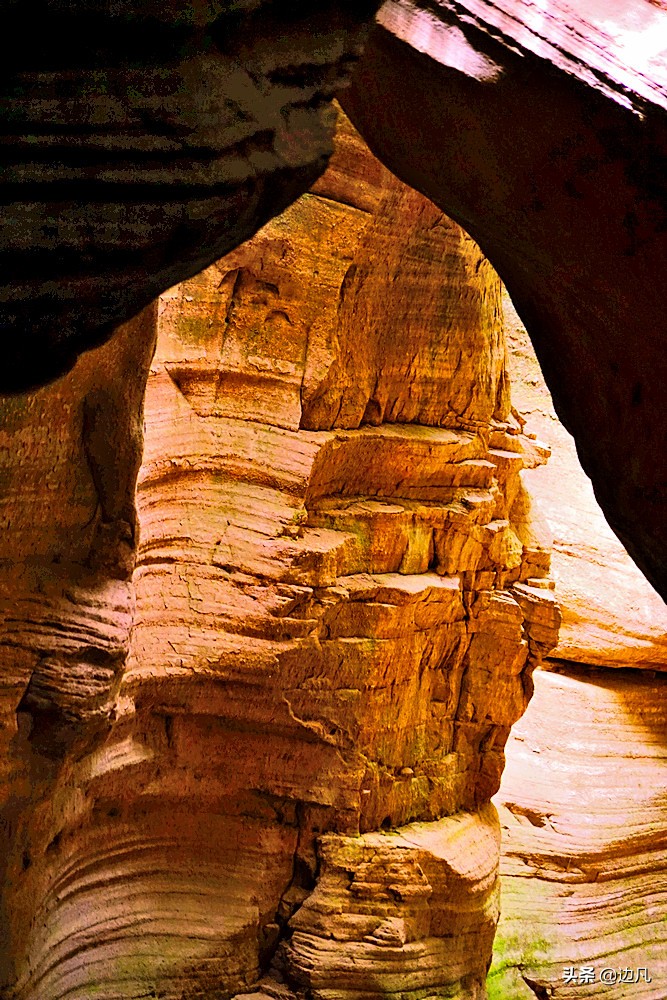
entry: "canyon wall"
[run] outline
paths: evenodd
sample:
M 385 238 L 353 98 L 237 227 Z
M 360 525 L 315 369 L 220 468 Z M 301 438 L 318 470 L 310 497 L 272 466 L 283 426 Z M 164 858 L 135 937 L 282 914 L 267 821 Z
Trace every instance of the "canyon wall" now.
M 136 479 L 143 451 L 143 400 L 156 331 L 156 308 L 149 307 L 95 354 L 84 356 L 69 377 L 34 393 L 1 399 L 0 462 L 0 601 L 0 694 L 0 880 L 0 989 L 7 990 L 17 979 L 32 978 L 34 996 L 41 996 L 42 961 L 58 961 L 49 952 L 50 920 L 63 920 L 59 882 L 58 847 L 62 830 L 87 808 L 82 784 L 117 716 L 119 687 L 129 646 L 134 610 L 133 567 L 138 528 L 135 504 Z
M 533 339 L 562 420 L 576 437 L 581 456 L 609 522 L 657 589 L 667 594 L 664 529 L 667 479 L 664 400 L 665 366 L 662 281 L 666 262 L 667 18 L 662 0 L 571 1 L 567 0 L 389 0 L 382 6 L 346 104 L 365 139 L 395 173 L 435 202 L 474 237 L 507 284 Z M 0 327 L 3 336 L 0 390 L 14 393 L 51 381 L 166 288 L 220 259 L 304 192 L 324 170 L 331 150 L 332 99 L 350 83 L 380 3 L 376 0 L 173 0 L 145 2 L 84 0 L 6 0 L 3 25 L 11 41 L 0 86 L 3 131 Z
M 540 670 L 535 673 L 535 695 L 524 717 L 514 726 L 507 749 L 507 765 L 496 802 L 502 826 L 501 913 L 488 987 L 490 1000 L 533 1000 L 534 996 L 577 1000 L 582 996 L 621 1000 L 636 996 L 646 1000 L 662 1000 L 667 990 L 667 851 L 665 789 L 667 774 L 666 674 L 635 670 L 589 668 L 563 663 L 554 670 Z
M 667 994 L 667 815 L 664 792 L 667 776 L 667 720 L 665 706 L 667 671 L 667 607 L 642 577 L 607 525 L 578 462 L 573 441 L 557 419 L 529 341 L 509 301 L 505 301 L 512 397 L 527 419 L 525 429 L 535 431 L 553 446 L 549 464 L 537 473 L 525 472 L 533 498 L 542 512 L 544 537 L 553 539 L 552 570 L 562 614 L 559 640 L 543 670 L 536 672 L 534 698 L 508 740 L 506 768 L 496 800 L 502 825 L 501 916 L 488 988 L 492 1000 L 593 996 L 619 1000 L 632 996 L 660 1000 Z
M 558 615 L 549 578 L 549 550 L 534 528 L 523 476 L 548 456 L 511 411 L 502 324 L 500 282 L 471 239 L 424 198 L 401 184 L 372 158 L 350 126 L 341 120 L 335 161 L 311 192 L 244 246 L 163 297 L 157 318 L 145 315 L 159 336 L 146 391 L 146 436 L 136 498 L 141 540 L 133 573 L 134 512 L 94 497 L 132 495 L 138 452 L 127 462 L 146 370 L 147 331 L 128 329 L 120 387 L 136 401 L 127 408 L 81 403 L 85 361 L 110 374 L 92 353 L 54 388 L 36 393 L 44 434 L 26 446 L 36 456 L 30 489 L 39 496 L 65 435 L 82 459 L 67 474 L 88 483 L 85 503 L 60 488 L 45 526 L 49 559 L 67 579 L 59 621 L 45 583 L 31 584 L 26 606 L 58 641 L 71 630 L 79 645 L 42 658 L 38 628 L 7 636 L 6 731 L 14 764 L 5 784 L 7 863 L 2 900 L 3 990 L 10 1000 L 63 1000 L 256 996 L 277 998 L 482 997 L 498 911 L 499 825 L 490 799 L 499 787 L 505 741 L 532 694 L 532 671 L 557 640 Z M 102 651 L 83 633 L 72 557 L 50 550 L 63 536 L 98 587 L 92 618 L 99 633 L 111 618 L 117 630 Z M 21 578 L 33 559 L 27 536 L 17 537 L 6 561 Z M 89 540 L 75 548 L 86 531 L 114 540 L 103 559 Z M 11 519 L 23 498 L 13 490 L 6 495 Z M 51 392 L 58 396 L 57 418 L 46 411 Z
M 172 284 L 196 273 L 244 241 L 307 189 L 324 170 L 332 149 L 332 98 L 348 81 L 379 0 L 325 0 L 295 3 L 267 0 L 170 0 L 166 3 L 86 0 L 37 0 L 31 7 L 11 0 L 3 6 L 4 30 L 12 40 L 0 86 L 3 134 L 0 326 L 3 335 L 0 392 L 17 392 L 43 384 L 70 369 L 78 355 L 108 339 L 117 325 L 128 320 Z

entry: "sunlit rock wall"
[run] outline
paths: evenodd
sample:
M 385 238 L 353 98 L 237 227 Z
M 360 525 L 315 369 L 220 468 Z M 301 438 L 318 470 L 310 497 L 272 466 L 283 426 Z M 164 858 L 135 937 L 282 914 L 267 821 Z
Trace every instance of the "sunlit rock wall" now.
M 512 400 L 526 421 L 525 430 L 550 445 L 551 456 L 547 465 L 536 472 L 528 471 L 523 476 L 534 502 L 533 523 L 535 531 L 542 530 L 545 543 L 552 545 L 552 570 L 563 615 L 558 644 L 551 657 L 584 664 L 664 670 L 667 666 L 667 606 L 642 575 L 609 527 L 595 498 L 591 484 L 579 464 L 574 440 L 559 421 L 528 336 L 507 295 L 504 304 Z
M 52 646 L 73 632 L 62 664 L 31 625 L 17 641 L 9 614 L 6 641 L 12 803 L 3 820 L 8 849 L 3 900 L 3 988 L 9 1000 L 65 1000 L 259 996 L 335 1000 L 482 996 L 498 912 L 499 824 L 490 798 L 498 788 L 508 733 L 531 698 L 533 669 L 556 642 L 558 614 L 549 582 L 549 550 L 533 527 L 521 471 L 545 462 L 547 450 L 523 434 L 509 402 L 499 280 L 472 241 L 429 203 L 387 174 L 342 120 L 333 167 L 313 190 L 248 244 L 162 298 L 157 319 L 158 346 L 147 383 L 145 444 L 136 499 L 141 533 L 135 572 L 134 478 L 139 462 L 137 423 L 148 360 L 138 331 L 127 330 L 118 393 L 134 401 L 127 414 L 95 384 L 79 388 L 77 369 L 60 386 L 56 409 L 40 416 L 39 460 L 24 492 L 8 492 L 8 518 L 45 519 L 17 506 L 42 496 L 64 434 L 79 458 L 75 469 L 65 460 L 48 527 L 48 562 L 62 577 L 63 610 L 54 612 L 47 584 L 28 576 L 40 535 L 17 536 L 6 563 L 29 580 L 27 621 L 40 620 Z M 92 576 L 83 605 L 104 642 L 89 638 L 77 606 L 82 564 Z M 100 354 L 89 356 L 101 380 L 110 373 Z M 8 488 L 17 475 L 8 445 Z M 63 537 L 74 555 L 50 549 Z
M 489 984 L 490 1000 L 529 1000 L 540 995 L 575 1000 L 585 996 L 622 1000 L 636 996 L 646 1000 L 662 1000 L 667 994 L 667 841 L 664 787 L 667 781 L 667 683 L 664 675 L 628 670 L 584 670 L 564 666 L 558 672 L 536 671 L 534 700 L 511 734 L 501 791 L 496 798 L 502 825 L 502 871 L 501 915 Z
M 497 825 L 488 801 L 498 785 L 509 728 L 528 703 L 531 670 L 555 640 L 557 616 L 547 578 L 548 551 L 521 542 L 527 531 L 520 470 L 547 457 L 510 415 L 498 280 L 468 237 L 425 200 L 397 182 L 374 161 L 344 121 L 331 170 L 308 195 L 245 246 L 162 299 L 158 349 L 147 392 L 147 438 L 138 496 L 142 532 L 136 583 L 138 612 L 124 694 L 135 703 L 141 730 L 157 733 L 152 781 L 126 801 L 130 816 L 143 813 L 151 830 L 169 828 L 183 857 L 192 858 L 210 824 L 201 870 L 215 952 L 207 967 L 228 990 L 252 990 L 261 975 L 266 996 L 283 980 L 291 995 L 336 998 L 481 994 L 497 915 Z M 165 843 L 153 843 L 145 856 L 146 873 L 164 866 Z M 174 956 L 172 980 L 181 987 L 185 958 Z M 185 904 L 198 912 L 203 888 L 197 884 Z M 211 948 L 211 940 L 196 929 L 197 947 Z

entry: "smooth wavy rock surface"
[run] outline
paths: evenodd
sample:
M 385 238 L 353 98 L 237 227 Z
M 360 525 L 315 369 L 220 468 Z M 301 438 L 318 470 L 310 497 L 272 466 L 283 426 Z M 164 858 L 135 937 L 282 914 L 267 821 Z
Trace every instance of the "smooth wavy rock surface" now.
M 534 504 L 531 514 L 533 529 L 551 549 L 552 571 L 562 615 L 558 646 L 550 655 L 552 659 L 610 667 L 664 670 L 667 665 L 667 606 L 636 567 L 604 519 L 590 483 L 578 461 L 575 442 L 559 421 L 530 341 L 507 295 L 504 302 L 512 399 L 526 420 L 525 431 L 548 443 L 552 453 L 548 465 L 535 472 L 528 470 L 522 475 Z
M 556 996 L 566 1000 L 589 996 L 620 1000 L 636 996 L 646 1000 L 661 1000 L 667 994 L 667 844 L 664 789 L 667 778 L 667 707 L 664 672 L 649 676 L 637 671 L 592 670 L 569 665 L 558 672 L 542 670 L 535 672 L 535 695 L 525 715 L 514 728 L 507 746 L 507 765 L 496 800 L 502 824 L 502 910 L 489 982 L 490 1000 Z M 579 969 L 593 966 L 596 978 L 588 983 Z

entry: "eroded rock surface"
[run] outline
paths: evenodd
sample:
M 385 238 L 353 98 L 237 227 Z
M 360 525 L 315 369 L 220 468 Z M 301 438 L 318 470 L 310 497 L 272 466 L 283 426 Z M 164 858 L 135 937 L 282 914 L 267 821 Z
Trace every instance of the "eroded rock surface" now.
M 558 646 L 551 652 L 553 672 L 537 671 L 534 699 L 509 738 L 506 766 L 497 799 L 502 825 L 502 912 L 489 981 L 490 998 L 572 997 L 591 996 L 622 1000 L 634 995 L 659 1000 L 667 993 L 665 922 L 667 911 L 667 863 L 664 789 L 667 763 L 667 729 L 664 706 L 667 659 L 667 610 L 607 527 L 576 456 L 573 440 L 559 423 L 524 330 L 507 301 L 506 316 L 513 399 L 528 418 L 524 431 L 536 431 L 553 445 L 550 460 L 539 476 L 528 470 L 522 474 L 553 538 L 552 569 L 563 617 Z M 533 508 L 533 531 L 540 523 Z
M 638 564 L 663 596 L 666 592 L 664 534 L 667 481 L 661 276 L 666 266 L 665 205 L 667 18 L 662 0 L 621 0 L 613 5 L 556 0 L 538 7 L 524 0 L 388 0 L 347 107 L 384 162 L 465 226 L 499 270 L 531 332 L 561 417 L 574 436 L 607 518 Z M 54 378 L 168 285 L 191 275 L 234 247 L 303 191 L 323 169 L 331 145 L 327 120 L 332 96 L 347 83 L 376 4 L 375 0 L 292 4 L 260 0 L 226 3 L 43 2 L 28 5 L 6 3 L 5 31 L 12 40 L 1 87 L 4 112 L 3 223 L 0 252 L 3 268 L 3 361 L 0 388 L 13 392 Z
M 531 519 L 532 529 L 552 551 L 552 570 L 562 616 L 558 645 L 550 657 L 575 663 L 612 667 L 663 670 L 667 667 L 667 607 L 634 564 L 606 522 L 586 476 L 578 460 L 574 440 L 560 423 L 526 332 L 506 296 L 504 307 L 512 399 L 526 421 L 524 430 L 549 443 L 551 454 L 548 464 L 537 471 L 526 470 L 522 475 L 532 501 Z
M 497 912 L 498 825 L 489 797 L 497 790 L 509 728 L 524 711 L 532 690 L 531 672 L 556 641 L 558 615 L 548 577 L 549 553 L 532 532 L 520 471 L 545 460 L 546 450 L 524 435 L 510 410 L 500 315 L 500 283 L 473 242 L 428 202 L 403 187 L 370 157 L 352 130 L 342 124 L 339 156 L 313 191 L 241 249 L 163 298 L 146 401 L 146 440 L 137 498 L 142 535 L 134 578 L 138 609 L 110 734 L 66 760 L 21 816 L 3 906 L 10 917 L 8 981 L 12 1000 L 88 1000 L 91 994 L 128 1000 L 152 991 L 167 998 L 252 996 L 358 1000 L 385 996 L 482 998 Z M 324 929 L 335 913 L 335 937 Z
M 85 356 L 68 377 L 34 393 L 2 400 L 0 440 L 1 493 L 0 498 L 0 694 L 0 875 L 3 881 L 0 914 L 0 989 L 31 968 L 40 950 L 31 935 L 36 905 L 56 874 L 49 865 L 62 823 L 58 810 L 71 810 L 78 797 L 76 764 L 81 755 L 102 743 L 114 720 L 120 681 L 128 651 L 134 608 L 132 577 L 137 533 L 135 490 L 143 443 L 143 399 L 156 330 L 156 309 L 150 306 L 94 355 Z M 71 790 L 70 804 L 54 803 L 61 780 Z

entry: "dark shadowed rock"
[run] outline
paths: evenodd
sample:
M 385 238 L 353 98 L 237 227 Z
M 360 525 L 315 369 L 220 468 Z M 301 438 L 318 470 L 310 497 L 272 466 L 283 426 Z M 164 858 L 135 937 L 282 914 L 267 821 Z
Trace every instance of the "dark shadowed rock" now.
M 132 3 L 73 0 L 64 3 L 12 4 L 3 16 L 4 35 L 13 40 L 0 83 L 0 127 L 2 134 L 0 253 L 0 332 L 2 336 L 1 392 L 14 392 L 42 384 L 69 369 L 80 352 L 102 342 L 113 330 L 171 285 L 194 274 L 239 244 L 306 189 L 324 169 L 331 147 L 331 98 L 346 82 L 358 54 L 364 26 L 376 8 L 377 2 L 199 2 Z
M 667 495 L 667 452 L 665 430 L 664 270 L 667 264 L 667 106 L 664 50 L 667 46 L 667 13 L 648 3 L 593 4 L 578 5 L 578 14 L 561 0 L 538 12 L 521 1 L 428 4 L 428 11 L 408 2 L 385 4 L 352 88 L 343 98 L 344 107 L 378 156 L 400 177 L 430 197 L 469 231 L 501 274 L 533 340 L 560 418 L 576 439 L 579 455 L 611 526 L 655 587 L 667 593 L 665 510 Z

